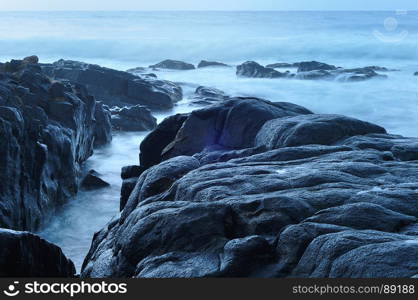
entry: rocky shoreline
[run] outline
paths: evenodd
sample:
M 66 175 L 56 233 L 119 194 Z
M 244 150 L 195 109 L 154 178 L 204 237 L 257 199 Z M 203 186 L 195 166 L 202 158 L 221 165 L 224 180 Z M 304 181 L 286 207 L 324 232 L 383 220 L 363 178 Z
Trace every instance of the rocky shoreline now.
M 58 247 L 28 232 L 43 226 L 50 215 L 83 188 L 89 189 L 107 186 L 92 169 L 87 173 L 82 167 L 96 147 L 109 144 L 113 131 L 151 131 L 140 145 L 139 165 L 123 167 L 121 175 L 123 182 L 120 201 L 120 215 L 95 234 L 81 272 L 82 277 L 407 277 L 418 276 L 415 254 L 418 250 L 418 163 L 418 139 L 389 134 L 381 126 L 339 115 L 316 114 L 303 107 L 288 102 L 275 102 L 253 97 L 233 97 L 213 87 L 198 86 L 189 102 L 197 107 L 192 113 L 171 115 L 158 125 L 152 113 L 171 109 L 184 97 L 181 84 L 159 79 L 146 68 L 137 68 L 124 72 L 76 61 L 61 60 L 51 64 L 40 64 L 36 56 L 0 64 L 0 125 L 1 139 L 0 240 L 3 245 L 0 276 L 75 276 L 75 268 Z M 281 63 L 264 66 L 252 61 L 237 66 L 237 75 L 252 78 L 324 79 L 355 81 L 386 77 L 379 72 L 395 71 L 376 66 L 348 69 L 314 61 L 287 64 Z M 166 60 L 149 68 L 194 71 L 194 65 L 178 61 Z M 201 61 L 197 68 L 230 67 L 220 62 Z M 297 68 L 296 73 L 277 71 L 281 68 Z

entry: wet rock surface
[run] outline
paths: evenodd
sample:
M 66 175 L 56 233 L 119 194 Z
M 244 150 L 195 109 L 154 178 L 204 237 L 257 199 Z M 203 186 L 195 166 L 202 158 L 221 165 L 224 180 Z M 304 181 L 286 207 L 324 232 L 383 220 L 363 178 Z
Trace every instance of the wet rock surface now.
M 288 73 L 283 73 L 276 70 L 272 68 L 263 67 L 263 66 L 253 61 L 248 61 L 238 66 L 237 67 L 236 72 L 237 76 L 243 77 L 260 78 L 275 78 L 286 77 Z
M 158 69 L 163 69 L 182 70 L 191 70 L 195 69 L 195 66 L 192 64 L 181 61 L 180 61 L 168 59 L 153 65 L 148 66 L 151 68 Z
M 108 114 L 95 100 L 82 85 L 63 81 L 52 80 L 44 75 L 35 57 L 30 57 L 23 60 L 15 60 L 9 63 L 13 68 L 7 67 L 8 72 L 0 72 L 0 182 L 0 227 L 21 230 L 37 230 L 49 214 L 64 203 L 77 192 L 81 165 L 92 154 L 94 144 L 104 144 L 111 140 Z
M 171 109 L 176 102 L 182 99 L 182 92 L 181 87 L 169 81 L 159 80 L 151 76 L 137 76 L 130 73 L 106 68 L 96 65 L 80 62 L 68 60 L 60 60 L 52 64 L 43 64 L 42 69 L 45 74 L 53 78 L 60 79 L 65 79 L 85 85 L 89 93 L 93 95 L 98 100 L 109 106 L 119 106 L 144 105 L 152 109 Z
M 146 131 L 154 129 L 157 125 L 157 120 L 152 115 L 150 110 L 144 106 L 138 105 L 134 106 L 121 108 L 115 108 L 111 110 L 112 113 L 111 122 L 114 130 L 121 131 Z
M 230 66 L 224 63 L 213 61 L 209 61 L 203 60 L 201 61 L 200 61 L 197 67 L 197 68 L 214 67 L 228 67 Z
M 65 257 L 60 248 L 42 239 L 38 236 L 27 232 L 22 232 L 5 229 L 0 229 L 0 277 L 74 277 L 76 271 L 73 262 Z
M 99 177 L 102 175 L 100 174 L 94 170 L 90 170 L 84 177 L 81 181 L 80 184 L 80 188 L 83 190 L 95 190 L 103 188 L 108 187 L 111 185 Z
M 227 101 L 183 116 L 176 134 L 165 135 L 172 141 L 167 146 L 158 148 L 161 153 L 158 159 L 146 160 L 142 170 L 134 175 L 135 184 L 122 207 L 120 218 L 111 222 L 96 235 L 83 266 L 82 277 L 231 277 L 250 276 L 275 277 L 412 277 L 418 274 L 418 235 L 417 230 L 418 204 L 418 164 L 414 149 L 418 140 L 389 134 L 382 127 L 355 119 L 337 115 L 318 115 L 291 104 L 276 104 L 259 99 L 245 99 Z M 147 149 L 153 149 L 148 142 L 148 147 L 142 147 L 142 157 L 151 157 Z M 159 136 L 158 128 L 149 135 Z M 254 119 L 261 120 L 259 126 L 254 125 Z M 258 118 L 242 118 L 254 114 Z M 164 120 L 170 124 L 178 119 Z M 205 132 L 197 130 L 201 125 Z

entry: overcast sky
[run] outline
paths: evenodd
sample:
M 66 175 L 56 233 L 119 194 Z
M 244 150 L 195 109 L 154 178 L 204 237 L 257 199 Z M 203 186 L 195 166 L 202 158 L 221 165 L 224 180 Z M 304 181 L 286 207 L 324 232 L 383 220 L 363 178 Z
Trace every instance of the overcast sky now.
M 418 10 L 418 0 L 352 0 L 348 1 L 330 0 L 0 0 L 0 10 L 395 10 L 399 9 L 408 10 Z

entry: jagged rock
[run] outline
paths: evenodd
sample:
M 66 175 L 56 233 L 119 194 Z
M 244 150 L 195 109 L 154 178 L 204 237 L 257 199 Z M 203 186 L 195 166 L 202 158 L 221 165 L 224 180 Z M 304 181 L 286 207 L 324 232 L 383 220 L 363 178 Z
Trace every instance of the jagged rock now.
M 96 132 L 102 132 L 110 135 L 110 129 L 105 126 L 103 122 L 97 122 L 96 118 L 100 117 L 104 113 L 96 105 L 95 99 L 87 93 L 86 89 L 80 84 L 72 84 L 67 81 L 52 81 L 42 73 L 40 65 L 34 64 L 36 58 L 30 58 L 23 61 L 13 62 L 13 72 L 3 72 L 0 76 L 0 96 L 1 100 L 0 111 L 0 179 L 2 183 L 0 187 L 0 227 L 21 230 L 37 230 L 48 214 L 64 203 L 77 192 L 79 176 L 80 165 L 92 154 Z
M 93 170 L 90 170 L 86 175 L 80 182 L 80 186 L 82 190 L 94 190 L 104 188 L 109 186 L 111 185 L 103 180 L 104 179 L 99 178 L 100 174 Z
M 119 219 L 112 221 L 96 234 L 82 269 L 82 277 L 289 277 L 411 277 L 418 274 L 418 233 L 418 167 L 413 149 L 418 140 L 387 134 L 383 127 L 343 116 L 310 114 L 306 109 L 288 104 L 278 104 L 257 99 L 235 98 L 187 115 L 166 118 L 164 126 L 151 133 L 145 147 L 141 144 L 141 174 L 133 179 L 135 186 L 125 199 Z
M 158 69 L 164 69 L 183 70 L 190 70 L 195 69 L 195 66 L 192 64 L 180 61 L 168 59 L 154 65 L 153 65 L 148 66 L 151 68 Z
M 65 257 L 60 248 L 42 239 L 38 236 L 28 232 L 21 232 L 4 229 L 0 229 L 0 277 L 74 277 L 76 271 L 73 262 Z
M 195 92 L 191 99 L 192 99 L 191 103 L 197 105 L 208 105 L 212 104 L 229 99 L 229 96 L 228 96 L 222 91 L 215 88 L 200 86 L 195 90 Z
M 268 68 L 264 67 L 257 63 L 253 61 L 249 61 L 237 66 L 236 72 L 237 76 L 245 77 L 260 78 L 276 78 L 285 77 L 289 74 L 287 73 L 282 73 L 273 69 L 274 68 Z
M 142 173 L 144 171 L 142 167 L 140 166 L 134 165 L 130 165 L 132 166 L 126 166 L 122 168 L 121 173 L 121 178 L 124 179 L 128 179 L 134 177 L 139 177 Z
M 197 67 L 199 68 L 210 67 L 229 67 L 229 65 L 223 63 L 212 61 L 201 60 Z
M 136 105 L 136 106 L 112 109 L 112 114 L 111 121 L 112 125 L 115 130 L 124 131 L 146 131 L 154 129 L 157 125 L 157 120 L 152 116 L 151 111 L 147 108 L 140 105 Z
M 52 64 L 43 64 L 42 69 L 45 74 L 53 78 L 60 79 L 65 79 L 74 82 L 80 83 L 86 86 L 89 93 L 98 100 L 109 106 L 128 106 L 140 104 L 153 109 L 171 109 L 176 101 L 182 100 L 182 92 L 181 87 L 174 83 L 163 80 L 158 80 L 149 76 L 139 77 L 127 72 L 119 71 L 81 62 L 66 60 L 60 60 Z
M 309 62 L 300 62 L 298 68 L 297 72 L 307 72 L 316 70 L 329 71 L 336 70 L 337 68 L 336 66 L 327 64 L 325 63 L 315 61 L 311 61 Z
M 100 102 L 96 102 L 96 107 L 95 111 L 94 116 L 96 123 L 96 127 L 94 133 L 94 146 L 97 147 L 105 145 L 112 141 L 112 135 L 111 112 L 107 106 Z
M 299 67 L 300 63 L 272 63 L 274 64 L 270 64 L 266 65 L 266 68 L 295 68 Z

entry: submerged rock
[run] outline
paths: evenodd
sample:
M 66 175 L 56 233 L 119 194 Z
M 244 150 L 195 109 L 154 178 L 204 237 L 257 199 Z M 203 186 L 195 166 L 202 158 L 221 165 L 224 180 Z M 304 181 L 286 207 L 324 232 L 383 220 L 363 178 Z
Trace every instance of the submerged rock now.
M 272 63 L 274 64 L 269 64 L 265 66 L 268 68 L 295 68 L 299 67 L 300 63 Z
M 20 61 L 14 61 L 15 72 L 0 72 L 0 170 L 0 227 L 21 230 L 37 230 L 47 215 L 65 202 L 77 192 L 80 166 L 92 153 L 94 143 L 103 144 L 110 140 L 110 128 L 107 123 L 109 116 L 95 100 L 82 85 L 65 81 L 53 81 L 42 73 L 41 68 L 34 57 Z
M 34 234 L 27 232 L 22 232 L 5 229 L 0 229 L 0 277 L 74 277 L 76 271 L 73 262 L 66 258 L 59 247 L 44 240 Z
M 325 63 L 315 61 L 311 61 L 309 62 L 301 62 L 299 63 L 297 72 L 307 72 L 316 70 L 329 71 L 336 70 L 337 68 L 336 66 L 327 64 Z
M 229 67 L 229 65 L 222 63 L 214 61 L 211 61 L 201 60 L 197 67 L 199 68 L 210 67 Z
M 90 170 L 86 175 L 81 181 L 80 184 L 80 188 L 83 190 L 94 190 L 103 188 L 108 187 L 111 185 L 99 177 L 101 175 L 94 170 Z
M 150 65 L 149 67 L 151 68 L 160 69 L 164 69 L 183 70 L 190 70 L 195 69 L 195 66 L 192 64 L 181 61 L 166 59 L 168 60 L 161 61 L 161 62 L 154 65 Z
M 222 91 L 218 89 L 209 87 L 199 86 L 195 91 L 195 92 L 191 99 L 192 99 L 191 103 L 195 105 L 208 105 L 212 104 L 229 99 L 229 96 L 228 96 Z
M 237 76 L 245 77 L 260 78 L 275 78 L 286 77 L 288 73 L 282 73 L 273 69 L 274 68 L 267 68 L 253 61 L 248 61 L 238 66 L 236 72 Z
M 147 108 L 140 105 L 136 105 L 136 106 L 112 109 L 112 115 L 111 119 L 112 125 L 115 130 L 124 131 L 146 131 L 154 129 L 157 125 L 157 120 L 152 116 L 151 111 Z
M 191 113 L 168 118 L 147 137 L 141 146 L 141 171 L 133 175 L 130 190 L 125 195 L 120 218 L 111 222 L 96 234 L 82 269 L 82 277 L 289 277 L 411 277 L 418 274 L 418 231 L 418 159 L 411 150 L 418 140 L 387 134 L 382 127 L 352 118 L 334 115 L 316 115 L 301 107 L 287 103 L 272 103 L 261 99 L 235 98 Z
M 127 72 L 119 71 L 81 62 L 66 60 L 60 60 L 52 64 L 43 64 L 42 69 L 44 73 L 53 78 L 60 79 L 66 79 L 72 82 L 80 83 L 86 86 L 89 93 L 93 95 L 98 100 L 109 106 L 119 106 L 144 105 L 152 109 L 171 109 L 176 102 L 182 99 L 182 88 L 175 83 L 163 80 L 159 80 L 149 76 L 140 77 Z

